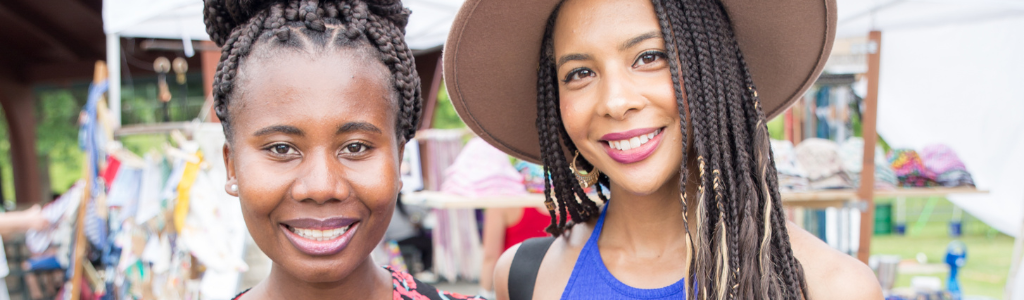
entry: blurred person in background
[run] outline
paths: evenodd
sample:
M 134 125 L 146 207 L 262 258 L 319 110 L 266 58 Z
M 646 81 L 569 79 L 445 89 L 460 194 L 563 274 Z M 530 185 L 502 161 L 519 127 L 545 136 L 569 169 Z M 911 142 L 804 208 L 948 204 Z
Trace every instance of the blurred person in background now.
M 16 234 L 22 234 L 31 229 L 40 230 L 50 227 L 49 221 L 43 216 L 40 205 L 36 204 L 22 211 L 9 211 L 4 213 L 0 213 L 0 300 L 5 300 L 9 299 L 8 287 L 5 279 L 10 272 L 6 256 L 6 250 L 2 243 L 2 236 L 8 236 Z
M 548 236 L 544 230 L 549 224 L 550 218 L 544 208 L 525 207 L 523 208 L 489 208 L 485 210 L 483 232 L 483 244 L 484 256 L 481 268 L 480 282 L 481 295 L 485 297 L 491 296 L 493 299 L 494 289 L 494 282 L 493 277 L 494 269 L 498 259 L 504 251 L 530 238 Z

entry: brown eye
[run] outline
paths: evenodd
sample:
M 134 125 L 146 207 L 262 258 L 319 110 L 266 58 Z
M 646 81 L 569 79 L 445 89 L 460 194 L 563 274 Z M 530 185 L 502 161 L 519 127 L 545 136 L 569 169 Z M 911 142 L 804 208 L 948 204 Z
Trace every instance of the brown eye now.
M 647 54 L 642 56 L 641 57 L 641 62 L 644 64 L 648 64 L 655 61 L 657 58 L 655 55 L 651 54 Z
M 365 144 L 359 143 L 353 143 L 348 145 L 347 144 L 344 148 L 343 147 L 344 153 L 348 153 L 352 154 L 364 152 L 364 151 L 368 150 L 368 148 Z
M 666 57 L 665 53 L 658 51 L 648 51 L 641 54 L 636 60 L 633 65 L 634 68 L 639 67 L 646 66 L 653 63 L 657 62 L 661 59 Z
M 277 145 L 273 145 L 270 149 L 274 154 L 283 155 L 288 154 L 292 148 L 291 146 L 284 144 L 275 144 Z
M 563 80 L 563 82 L 567 83 L 585 78 L 595 76 L 595 74 L 592 70 L 585 68 L 578 68 L 569 72 Z

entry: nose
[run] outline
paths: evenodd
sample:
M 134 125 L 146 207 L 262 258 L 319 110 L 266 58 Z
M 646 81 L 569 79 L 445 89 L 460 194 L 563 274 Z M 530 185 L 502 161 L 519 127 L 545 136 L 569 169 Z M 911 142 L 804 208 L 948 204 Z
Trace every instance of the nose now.
M 341 201 L 347 199 L 351 192 L 351 187 L 345 177 L 346 170 L 337 157 L 328 151 L 322 151 L 325 152 L 305 157 L 302 162 L 301 171 L 298 178 L 292 188 L 292 195 L 293 199 L 302 202 L 310 201 L 318 204 L 323 204 L 333 201 Z
M 600 83 L 599 98 L 598 113 L 603 116 L 618 120 L 624 120 L 630 112 L 640 111 L 646 106 L 647 102 L 638 90 L 638 85 L 629 77 L 629 71 L 614 69 L 606 71 Z

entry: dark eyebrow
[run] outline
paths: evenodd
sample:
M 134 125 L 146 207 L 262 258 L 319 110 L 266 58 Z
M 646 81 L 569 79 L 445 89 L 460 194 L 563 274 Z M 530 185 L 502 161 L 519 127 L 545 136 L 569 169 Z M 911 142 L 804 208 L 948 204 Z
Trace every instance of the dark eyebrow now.
M 654 38 L 660 38 L 660 32 L 656 31 L 653 31 L 646 33 L 633 38 L 625 42 L 619 47 L 619 51 L 624 51 L 646 40 Z
M 289 135 L 304 136 L 304 132 L 296 127 L 285 125 L 275 125 L 263 128 L 257 131 L 252 135 L 256 136 L 260 136 L 267 135 L 275 133 L 280 133 Z
M 364 122 L 350 122 L 344 124 L 337 129 L 336 135 L 338 135 L 355 131 L 362 131 L 374 133 L 381 134 L 382 132 L 378 127 L 370 123 Z
M 570 61 L 579 60 L 589 60 L 593 57 L 588 54 L 581 54 L 575 53 L 577 54 L 570 54 L 564 55 L 558 59 L 558 62 L 556 66 L 556 69 L 560 68 L 562 65 Z

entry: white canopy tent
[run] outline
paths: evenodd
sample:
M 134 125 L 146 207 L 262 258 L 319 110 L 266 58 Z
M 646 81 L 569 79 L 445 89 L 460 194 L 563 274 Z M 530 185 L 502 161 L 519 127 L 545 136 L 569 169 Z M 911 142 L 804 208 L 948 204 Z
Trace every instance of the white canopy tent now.
M 107 35 L 107 61 L 113 62 L 120 61 L 120 37 L 193 40 L 209 40 L 203 20 L 203 0 L 103 0 L 103 16 L 104 30 Z M 443 44 L 455 15 L 464 0 L 404 0 L 404 5 L 413 11 L 407 26 L 407 42 L 410 48 L 416 50 L 432 49 Z M 110 92 L 111 110 L 120 111 L 120 64 L 110 62 L 111 87 Z M 183 43 L 187 54 L 192 55 L 191 43 Z M 120 124 L 120 116 L 116 115 L 117 124 Z
M 878 131 L 893 147 L 920 149 L 926 145 L 939 143 L 948 145 L 956 151 L 971 173 L 979 189 L 990 190 L 989 194 L 965 195 L 950 195 L 949 200 L 999 231 L 1018 238 L 1013 268 L 1018 264 L 1024 228 L 1024 147 L 1024 94 L 1018 90 L 1024 80 L 1024 59 L 1018 50 L 1024 48 L 1024 0 L 891 0 L 885 1 L 839 0 L 838 35 L 844 37 L 865 36 L 871 30 L 882 31 L 877 123 Z M 1024 278 L 1012 269 L 1007 284 L 1007 299 L 1024 299 L 1024 293 L 1014 292 L 1024 288 Z
M 951 196 L 951 200 L 1000 231 L 1015 236 L 1024 218 L 1024 189 L 1018 184 L 1024 180 L 1024 118 L 1012 115 L 1024 109 L 1024 95 L 1013 88 L 1024 81 L 1024 61 L 1017 50 L 1024 46 L 1024 1 L 966 0 L 895 0 L 883 1 L 839 0 L 838 34 L 844 36 L 864 36 L 871 30 L 883 31 L 879 95 L 878 130 L 892 146 L 919 149 L 927 144 L 944 143 L 954 148 L 971 171 L 979 188 L 992 191 L 989 195 Z

